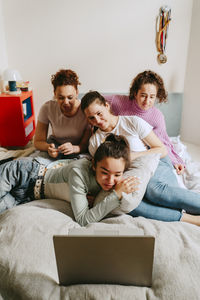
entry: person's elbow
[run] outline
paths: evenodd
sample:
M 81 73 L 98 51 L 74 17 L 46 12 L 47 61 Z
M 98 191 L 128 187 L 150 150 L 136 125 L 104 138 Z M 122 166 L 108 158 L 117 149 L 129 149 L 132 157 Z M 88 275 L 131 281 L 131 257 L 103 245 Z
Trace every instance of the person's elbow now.
M 75 218 L 77 223 L 82 227 L 83 227 L 89 224 L 89 223 L 85 217 L 81 216 L 82 217 L 77 217 Z
M 166 147 L 164 146 L 166 145 L 162 145 L 161 150 L 161 158 L 165 157 L 166 155 L 167 157 L 168 152 Z
M 34 136 L 33 143 L 35 148 L 39 148 L 36 146 L 38 146 L 38 142 L 36 138 Z
M 48 146 L 49 146 L 46 141 L 37 139 L 38 138 L 34 138 L 33 141 L 34 147 L 39 150 L 44 151 L 48 151 Z
M 35 139 L 34 137 L 33 142 L 35 148 L 40 150 L 40 145 L 41 141 L 39 141 L 36 137 Z

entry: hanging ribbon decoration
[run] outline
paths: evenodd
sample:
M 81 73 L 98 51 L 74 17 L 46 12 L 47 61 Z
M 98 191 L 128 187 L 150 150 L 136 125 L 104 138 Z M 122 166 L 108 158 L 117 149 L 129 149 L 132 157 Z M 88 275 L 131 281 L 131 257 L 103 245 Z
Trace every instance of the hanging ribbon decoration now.
M 171 20 L 171 8 L 168 6 L 164 6 L 162 7 L 161 7 L 159 16 L 157 22 L 157 49 L 159 53 L 158 55 L 158 59 L 159 63 L 166 63 L 167 61 L 167 57 L 165 53 L 166 49 L 166 43 L 168 35 L 168 30 L 169 24 Z

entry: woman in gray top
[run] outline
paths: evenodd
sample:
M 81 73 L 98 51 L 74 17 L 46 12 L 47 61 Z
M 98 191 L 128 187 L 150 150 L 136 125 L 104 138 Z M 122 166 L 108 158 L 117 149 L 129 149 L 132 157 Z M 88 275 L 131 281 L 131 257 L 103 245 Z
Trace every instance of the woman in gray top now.
M 0 166 L 0 212 L 17 205 L 26 202 L 36 199 L 50 198 L 70 201 L 76 221 L 83 226 L 89 223 L 98 222 L 113 210 L 119 206 L 122 199 L 122 193 L 128 194 L 136 191 L 139 183 L 137 178 L 133 176 L 122 178 L 124 171 L 128 168 L 130 161 L 130 150 L 127 140 L 121 136 L 110 135 L 103 144 L 100 145 L 95 154 L 93 162 L 86 159 L 74 160 L 69 160 L 69 163 L 62 167 L 54 169 L 53 168 L 47 169 L 35 159 L 22 159 L 11 161 Z M 94 207 L 90 208 L 87 196 L 89 195 L 95 198 L 101 190 L 108 191 L 103 200 L 96 204 Z

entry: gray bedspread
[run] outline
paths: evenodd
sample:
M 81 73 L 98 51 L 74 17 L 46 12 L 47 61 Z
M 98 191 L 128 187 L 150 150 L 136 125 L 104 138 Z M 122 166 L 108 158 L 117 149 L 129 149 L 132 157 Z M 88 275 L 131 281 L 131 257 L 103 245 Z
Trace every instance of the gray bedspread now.
M 105 219 L 100 222 L 88 226 L 97 229 L 115 229 L 120 227 L 137 228 L 142 229 L 145 235 L 152 235 L 156 237 L 153 276 L 153 284 L 151 288 L 133 286 L 111 285 L 78 285 L 66 287 L 59 286 L 52 238 L 54 234 L 68 234 L 69 228 L 80 227 L 73 219 L 71 209 L 69 204 L 63 201 L 45 199 L 16 207 L 0 215 L 0 297 L 11 300 L 26 299 L 40 300 L 53 299 L 82 299 L 115 300 L 119 299 L 132 300 L 136 299 L 161 300 L 195 300 L 200 299 L 200 228 L 194 225 L 178 222 L 168 223 L 145 219 L 141 217 L 136 218 L 126 215 Z

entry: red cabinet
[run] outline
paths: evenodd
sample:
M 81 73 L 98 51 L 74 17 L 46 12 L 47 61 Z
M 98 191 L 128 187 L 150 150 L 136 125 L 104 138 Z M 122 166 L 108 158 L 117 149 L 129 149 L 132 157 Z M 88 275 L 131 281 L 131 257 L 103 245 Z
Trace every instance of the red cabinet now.
M 4 147 L 21 146 L 25 146 L 33 136 L 35 132 L 35 120 L 33 100 L 33 94 L 31 90 L 27 92 L 23 92 L 18 95 L 0 94 L 0 146 Z

